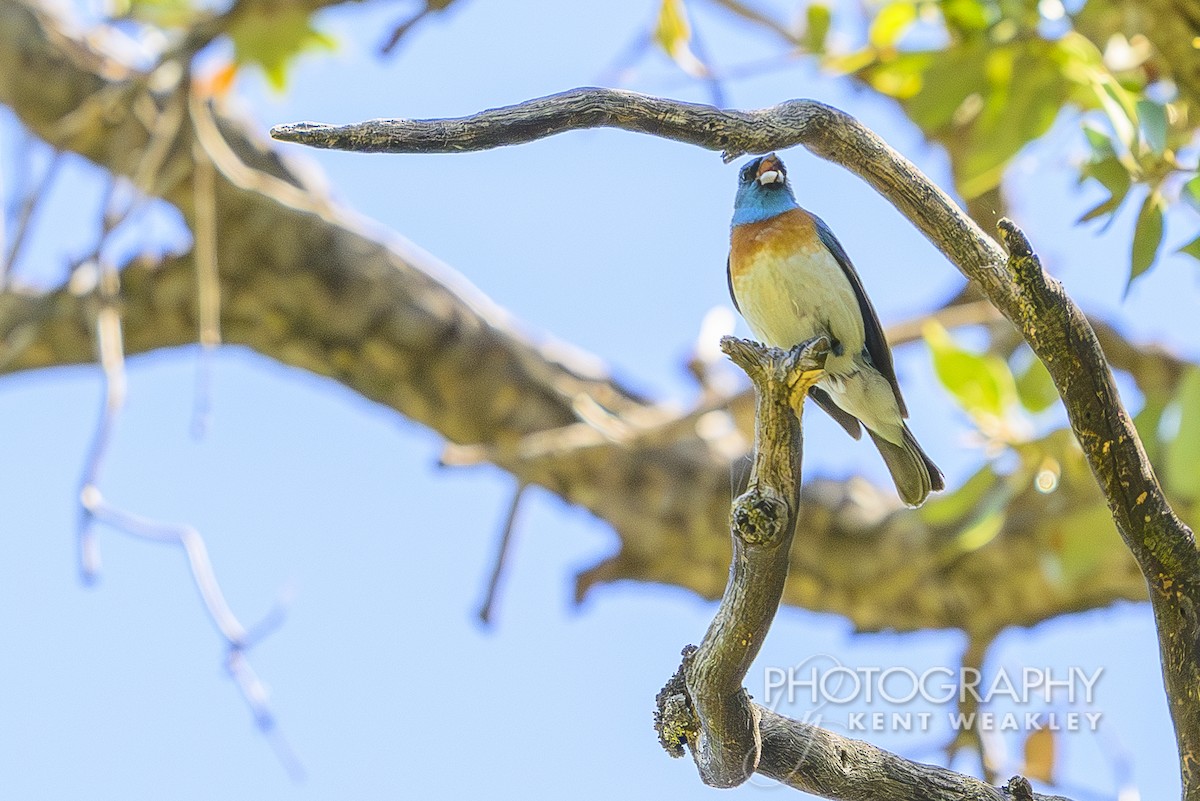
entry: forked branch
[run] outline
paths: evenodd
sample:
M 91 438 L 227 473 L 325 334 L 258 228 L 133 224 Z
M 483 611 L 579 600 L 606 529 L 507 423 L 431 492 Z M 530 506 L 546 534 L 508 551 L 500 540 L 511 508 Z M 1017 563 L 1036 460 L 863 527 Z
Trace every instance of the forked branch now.
M 656 726 L 662 746 L 675 757 L 690 749 L 703 782 L 718 787 L 737 787 L 756 771 L 797 789 L 844 801 L 886 798 L 931 801 L 988 801 L 1050 799 L 1033 793 L 1027 781 L 1017 776 L 1002 789 L 948 769 L 911 761 L 861 741 L 853 740 L 777 714 L 751 701 L 742 686 L 745 676 L 767 635 L 782 596 L 794 534 L 799 534 L 802 549 L 804 532 L 795 532 L 801 473 L 802 434 L 799 417 L 791 410 L 821 375 L 829 344 L 823 337 L 786 352 L 726 336 L 721 347 L 751 377 L 756 395 L 755 456 L 747 490 L 733 501 L 731 515 L 733 558 L 729 581 L 713 621 L 699 647 L 687 646 L 681 667 L 656 698 Z
M 839 110 L 813 100 L 790 100 L 768 109 L 746 112 L 720 109 L 609 89 L 583 88 L 458 119 L 368 121 L 344 127 L 304 122 L 274 127 L 274 138 L 327 148 L 396 153 L 455 153 L 529 142 L 569 130 L 608 127 L 646 133 L 723 152 L 725 159 L 798 145 L 859 175 L 903 213 L 1021 332 L 1053 377 L 1076 435 L 1110 507 L 1115 524 L 1147 580 L 1158 627 L 1166 683 L 1179 750 L 1185 798 L 1200 801 L 1200 698 L 1193 689 L 1200 685 L 1200 561 L 1192 531 L 1179 520 L 1165 498 L 1129 416 L 1117 394 L 1110 369 L 1088 320 L 1055 280 L 1046 275 L 1023 234 L 1009 221 L 1001 221 L 1001 236 L 1009 252 L 971 220 L 949 196 L 865 126 Z
M 821 377 L 830 343 L 823 337 L 800 345 L 788 352 L 725 336 L 721 348 L 751 377 L 756 393 L 755 457 L 746 490 L 733 501 L 731 516 L 733 559 L 730 577 L 716 615 L 698 649 L 686 652 L 682 671 L 687 694 L 699 725 L 687 739 L 704 782 L 717 787 L 736 787 L 756 771 L 760 757 L 759 714 L 741 685 L 769 630 L 781 598 L 788 571 L 789 554 L 796 527 L 801 476 L 802 437 L 799 417 L 792 412 L 792 398 L 802 399 L 813 384 Z

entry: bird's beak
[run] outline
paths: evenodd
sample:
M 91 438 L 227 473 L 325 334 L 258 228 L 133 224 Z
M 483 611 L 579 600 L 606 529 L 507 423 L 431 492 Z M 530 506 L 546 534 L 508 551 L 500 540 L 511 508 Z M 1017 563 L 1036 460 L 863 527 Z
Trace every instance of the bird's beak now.
M 763 157 L 758 167 L 756 180 L 762 186 L 766 186 L 774 184 L 782 184 L 785 180 L 785 175 L 782 164 L 773 153 Z

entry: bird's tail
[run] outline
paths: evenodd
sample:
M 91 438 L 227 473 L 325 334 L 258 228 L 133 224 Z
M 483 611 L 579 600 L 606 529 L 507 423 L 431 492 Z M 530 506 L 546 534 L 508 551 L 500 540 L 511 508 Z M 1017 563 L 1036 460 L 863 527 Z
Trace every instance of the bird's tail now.
M 942 473 L 921 448 L 906 425 L 903 425 L 902 443 L 898 445 L 888 441 L 873 431 L 868 431 L 892 476 L 900 498 L 911 507 L 920 506 L 931 491 L 944 489 L 944 479 Z

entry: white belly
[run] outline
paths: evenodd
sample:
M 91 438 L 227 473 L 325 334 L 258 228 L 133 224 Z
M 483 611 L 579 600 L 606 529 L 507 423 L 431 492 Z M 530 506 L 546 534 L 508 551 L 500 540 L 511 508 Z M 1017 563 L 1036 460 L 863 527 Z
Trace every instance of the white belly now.
M 827 250 L 821 248 L 798 253 L 782 259 L 765 254 L 733 276 L 734 292 L 742 315 L 757 338 L 772 346 L 788 348 L 819 335 L 829 336 L 841 345 L 841 356 L 830 354 L 826 370 L 833 375 L 852 371 L 851 359 L 863 349 L 865 338 L 862 316 L 852 286 L 837 262 Z

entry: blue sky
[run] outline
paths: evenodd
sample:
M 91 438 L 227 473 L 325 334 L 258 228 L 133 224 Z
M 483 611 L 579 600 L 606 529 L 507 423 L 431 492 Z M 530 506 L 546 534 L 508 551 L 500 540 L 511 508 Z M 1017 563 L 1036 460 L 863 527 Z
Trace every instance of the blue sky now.
M 193 524 L 203 533 L 227 598 L 245 622 L 256 620 L 285 591 L 294 598 L 286 624 L 250 655 L 308 778 L 297 784 L 282 770 L 222 668 L 222 646 L 200 606 L 181 552 L 102 530 L 102 580 L 88 589 L 77 580 L 74 544 L 76 486 L 101 395 L 95 368 L 68 368 L 0 379 L 0 509 L 0 625 L 10 641 L 0 658 L 0 779 L 11 799 L 454 797 L 709 797 L 689 761 L 667 760 L 650 729 L 654 695 L 676 666 L 681 645 L 700 639 L 715 607 L 677 588 L 625 584 L 600 588 L 578 609 L 571 602 L 573 576 L 613 551 L 617 540 L 604 524 L 538 490 L 524 504 L 493 631 L 473 622 L 513 480 L 496 469 L 438 470 L 439 437 L 333 384 L 234 347 L 213 360 L 212 419 L 204 438 L 190 434 L 198 349 L 184 348 L 131 361 L 129 398 L 101 483 L 111 501 L 147 516 Z M 595 130 L 483 153 L 448 156 L 375 156 L 281 149 L 324 170 L 338 200 L 434 254 L 516 316 L 532 338 L 552 335 L 600 356 L 630 385 L 686 405 L 696 392 L 682 367 L 707 309 L 728 303 L 723 270 L 736 168 L 705 151 L 634 134 Z M 604 4 L 473 3 L 420 27 L 396 57 L 380 62 L 373 52 L 402 10 L 392 6 L 337 9 L 320 18 L 341 43 L 338 53 L 301 60 L 281 97 L 250 75 L 238 85 L 239 100 L 263 132 L 275 122 L 459 115 L 596 81 L 654 12 L 646 0 Z M 1115 797 L 1114 758 L 1127 759 L 1144 798 L 1178 793 L 1174 750 L 1148 608 L 1124 605 L 1005 634 L 988 665 L 1103 668 L 1096 705 L 1104 714 L 1102 734 L 1062 738 L 1064 791 L 1086 798 Z M 1021 156 L 1012 171 L 1013 213 L 1041 248 L 1048 267 L 1089 310 L 1106 314 L 1137 340 L 1153 339 L 1200 359 L 1196 264 L 1171 256 L 1121 300 L 1133 214 L 1127 212 L 1103 235 L 1069 225 L 1094 199 L 1073 185 L 1074 126 L 1063 120 L 1049 140 Z M 851 175 L 795 149 L 784 153 L 801 202 L 829 222 L 855 261 L 885 324 L 925 311 L 959 286 L 958 274 L 898 213 Z M 764 670 L 827 653 L 846 665 L 953 665 L 963 640 L 955 633 L 854 635 L 840 618 L 785 608 L 746 683 L 760 697 Z M 801 65 L 728 84 L 728 104 L 751 109 L 806 95 L 857 115 L 944 186 L 947 164 L 890 105 Z M 52 286 L 92 243 L 96 172 L 72 159 L 45 208 L 19 273 L 24 280 Z M 983 459 L 964 439 L 964 419 L 938 389 L 924 349 L 912 345 L 896 352 L 914 429 L 954 486 Z M 874 451 L 810 414 L 805 438 L 807 475 L 886 477 Z M 704 14 L 698 21 L 715 60 L 738 64 L 773 47 L 746 28 Z M 651 55 L 628 88 L 704 101 L 704 89 L 682 81 L 667 60 Z M 945 732 L 867 738 L 915 759 L 934 759 Z M 126 231 L 117 248 L 173 237 L 169 212 Z M 733 793 L 746 799 L 787 792 L 757 780 Z M 0 131 L 7 168 L 16 134 L 7 116 Z M 1180 245 L 1185 228 L 1176 224 L 1167 244 Z

